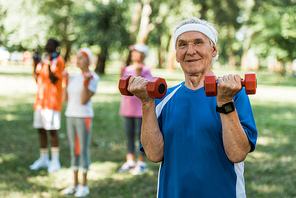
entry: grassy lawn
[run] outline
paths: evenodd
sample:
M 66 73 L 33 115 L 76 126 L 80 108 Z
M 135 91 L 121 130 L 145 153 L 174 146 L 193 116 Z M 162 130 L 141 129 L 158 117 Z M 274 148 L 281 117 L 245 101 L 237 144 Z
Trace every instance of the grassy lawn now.
M 62 126 L 59 133 L 60 139 L 60 159 L 63 169 L 49 175 L 46 170 L 31 171 L 28 167 L 39 157 L 39 145 L 37 131 L 32 127 L 33 117 L 33 104 L 36 88 L 30 66 L 0 66 L 0 130 L 1 134 L 0 149 L 0 197 L 23 197 L 27 198 L 38 197 L 61 197 L 58 192 L 72 183 L 72 172 L 69 168 L 70 164 L 69 146 L 66 133 L 65 117 L 62 113 Z M 296 165 L 296 143 L 296 79 L 289 75 L 283 77 L 267 72 L 257 72 L 258 86 L 257 94 L 250 97 L 259 134 L 256 151 L 248 155 L 245 164 L 245 177 L 247 196 L 251 198 L 275 198 L 282 197 L 289 198 L 296 197 Z M 92 99 L 95 111 L 91 144 L 91 158 L 92 162 L 89 173 L 89 185 L 91 193 L 88 197 L 115 198 L 143 198 L 156 197 L 157 178 L 159 164 L 148 163 L 149 172 L 141 176 L 134 176 L 117 172 L 118 168 L 125 162 L 125 135 L 122 117 L 118 113 L 121 97 L 117 89 L 117 85 L 119 68 L 110 67 L 99 83 L 98 92 Z M 170 72 L 156 69 L 151 72 L 156 76 L 164 77 L 167 81 L 169 86 L 173 86 L 184 80 L 181 71 Z M 215 74 L 222 75 L 230 72 L 217 69 Z M 68 68 L 70 73 L 77 71 L 72 68 Z M 243 74 L 245 72 L 237 71 L 235 73 Z

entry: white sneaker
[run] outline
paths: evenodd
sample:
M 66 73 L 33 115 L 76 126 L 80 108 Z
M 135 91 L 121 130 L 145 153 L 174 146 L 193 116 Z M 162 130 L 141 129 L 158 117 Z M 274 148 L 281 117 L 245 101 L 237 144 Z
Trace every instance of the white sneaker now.
M 62 193 L 60 194 L 65 195 L 71 195 L 75 193 L 77 189 L 77 187 L 73 185 L 71 185 L 60 192 Z
M 51 160 L 48 167 L 48 172 L 51 173 L 59 170 L 60 168 L 61 170 L 61 166 L 59 161 L 55 160 Z
M 31 165 L 28 167 L 32 170 L 36 170 L 40 168 L 48 168 L 49 164 L 49 160 L 40 158 L 38 159 Z
M 84 197 L 88 195 L 89 195 L 90 192 L 88 187 L 86 186 L 78 185 L 76 193 L 75 192 L 74 197 Z
M 134 175 L 141 175 L 148 172 L 147 165 L 145 164 L 140 165 L 138 162 L 132 173 Z
M 118 172 L 122 173 L 126 173 L 133 169 L 134 169 L 136 164 L 134 163 L 135 164 L 130 164 L 127 162 L 125 162 L 118 171 Z

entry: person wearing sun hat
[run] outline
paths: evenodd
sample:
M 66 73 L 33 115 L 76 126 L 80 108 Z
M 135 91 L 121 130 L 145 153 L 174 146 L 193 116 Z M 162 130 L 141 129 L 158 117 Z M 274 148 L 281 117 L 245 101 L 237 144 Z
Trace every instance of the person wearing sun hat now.
M 139 150 L 138 155 L 138 160 L 136 164 L 135 159 L 135 136 L 140 139 L 141 130 L 142 114 L 142 103 L 137 97 L 133 96 L 122 96 L 122 99 L 120 107 L 119 113 L 124 119 L 125 130 L 127 141 L 127 148 L 126 161 L 119 170 L 119 172 L 127 172 L 132 171 L 132 174 L 136 175 L 140 175 L 147 172 L 147 166 L 145 162 L 145 154 Z M 147 57 L 149 48 L 148 46 L 142 43 L 137 43 L 137 44 L 130 46 L 131 53 L 132 65 L 125 67 L 122 71 L 122 75 L 140 76 L 148 80 L 152 78 L 152 75 L 149 67 L 144 64 L 145 57 Z
M 184 20 L 175 28 L 174 35 L 176 54 L 176 60 L 181 66 L 185 80 L 177 85 L 167 89 L 166 95 L 161 99 L 150 98 L 147 92 L 148 80 L 141 78 L 130 77 L 129 81 L 128 90 L 142 101 L 142 127 L 140 148 L 145 152 L 148 159 L 155 163 L 160 163 L 157 190 L 157 198 L 189 198 L 193 197 L 208 198 L 246 198 L 244 175 L 244 160 L 250 152 L 254 151 L 258 134 L 249 98 L 241 84 L 241 76 L 232 74 L 218 78 L 217 93 L 216 97 L 207 97 L 204 89 L 205 75 L 213 74 L 212 65 L 218 57 L 217 41 L 218 33 L 214 25 L 204 20 L 193 17 Z
M 148 46 L 142 43 L 138 43 L 134 45 L 133 48 L 133 49 L 138 51 L 144 53 L 145 57 L 147 57 L 149 48 Z
M 80 48 L 76 54 L 77 60 L 77 66 L 82 72 L 73 76 L 67 81 L 64 82 L 63 96 L 63 100 L 68 102 L 65 113 L 67 120 L 67 133 L 70 145 L 71 163 L 71 169 L 73 170 L 74 178 L 74 184 L 61 191 L 61 194 L 67 195 L 72 194 L 76 197 L 83 197 L 89 194 L 89 189 L 87 186 L 87 174 L 90 163 L 90 157 L 89 150 L 91 134 L 92 119 L 94 115 L 91 98 L 96 92 L 99 80 L 99 76 L 94 72 L 90 71 L 89 67 L 93 62 L 93 54 L 89 48 Z M 78 171 L 80 167 L 82 170 L 82 185 L 78 185 Z M 68 74 L 64 76 L 67 78 Z

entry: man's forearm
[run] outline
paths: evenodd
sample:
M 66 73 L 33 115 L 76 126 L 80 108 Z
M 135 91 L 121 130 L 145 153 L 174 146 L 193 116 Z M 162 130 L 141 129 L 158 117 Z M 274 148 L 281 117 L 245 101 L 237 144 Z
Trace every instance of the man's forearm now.
M 248 138 L 240 122 L 236 111 L 234 111 L 228 114 L 220 114 L 221 119 L 222 123 L 223 142 L 225 151 L 228 158 L 228 159 L 234 163 L 237 163 L 243 161 L 246 157 L 249 152 L 250 152 L 251 146 Z
M 164 141 L 163 136 L 159 128 L 159 127 L 155 111 L 155 103 L 153 102 L 149 102 L 151 103 L 147 103 L 143 104 L 143 113 L 142 122 L 141 141 L 148 159 L 153 162 L 157 163 L 163 160 L 164 152 Z

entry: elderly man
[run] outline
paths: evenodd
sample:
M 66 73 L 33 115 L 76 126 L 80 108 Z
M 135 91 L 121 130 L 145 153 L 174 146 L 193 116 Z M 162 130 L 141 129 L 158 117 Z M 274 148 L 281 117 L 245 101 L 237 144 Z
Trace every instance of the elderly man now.
M 240 75 L 229 75 L 218 78 L 217 97 L 206 97 L 204 86 L 205 74 L 213 74 L 211 68 L 212 64 L 218 57 L 218 51 L 216 46 L 218 34 L 212 24 L 197 18 L 191 18 L 181 22 L 174 33 L 176 52 L 176 59 L 180 64 L 185 76 L 185 82 L 168 89 L 165 98 L 154 100 L 147 95 L 146 88 L 147 80 L 138 77 L 130 79 L 128 90 L 142 100 L 143 115 L 141 141 L 144 150 L 149 160 L 153 162 L 161 162 L 159 174 L 158 198 L 187 198 L 192 197 L 205 198 L 242 198 L 246 197 L 244 181 L 244 160 L 249 152 L 252 152 L 255 148 L 257 136 L 257 130 L 248 96 L 242 90 Z M 226 104 L 228 112 L 222 111 Z M 220 112 L 216 107 L 223 107 Z

